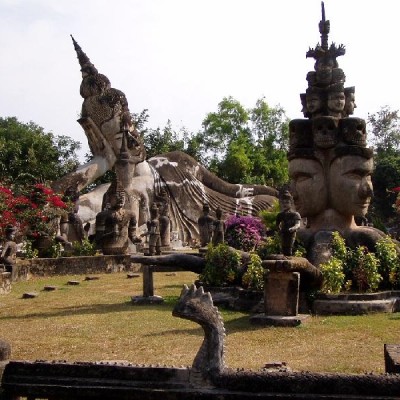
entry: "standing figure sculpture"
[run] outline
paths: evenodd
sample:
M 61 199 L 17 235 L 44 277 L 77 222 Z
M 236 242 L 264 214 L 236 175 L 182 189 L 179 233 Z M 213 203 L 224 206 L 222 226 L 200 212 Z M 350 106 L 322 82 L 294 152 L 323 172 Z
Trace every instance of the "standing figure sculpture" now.
M 159 211 L 157 206 L 154 202 L 150 210 L 151 215 L 151 219 L 147 222 L 148 230 L 147 234 L 149 237 L 149 256 L 157 255 L 161 255 L 161 241 L 160 230 Z
M 214 223 L 215 219 L 210 215 L 209 216 L 210 209 L 209 204 L 205 203 L 203 205 L 203 215 L 202 215 L 198 218 L 198 222 L 200 237 L 200 243 L 201 247 L 205 247 L 206 246 L 211 242 L 213 234 L 214 227 Z
M 16 261 L 17 245 L 15 241 L 14 242 L 16 229 L 12 226 L 7 226 L 5 230 L 6 236 L 6 240 L 1 253 L 0 258 L 0 262 L 4 265 L 6 272 L 11 272 L 11 281 L 15 281 L 17 277 L 17 268 Z
M 276 226 L 280 236 L 281 242 L 281 251 L 283 255 L 288 256 L 293 256 L 293 248 L 296 236 L 296 232 L 300 227 L 301 221 L 301 217 L 299 213 L 292 210 L 292 205 L 293 199 L 289 191 L 284 191 L 280 197 L 280 206 L 281 210 L 278 214 L 276 218 Z
M 216 213 L 216 219 L 213 224 L 214 224 L 212 239 L 212 243 L 214 246 L 224 242 L 226 226 L 224 220 L 222 220 L 222 212 L 221 208 L 217 208 Z

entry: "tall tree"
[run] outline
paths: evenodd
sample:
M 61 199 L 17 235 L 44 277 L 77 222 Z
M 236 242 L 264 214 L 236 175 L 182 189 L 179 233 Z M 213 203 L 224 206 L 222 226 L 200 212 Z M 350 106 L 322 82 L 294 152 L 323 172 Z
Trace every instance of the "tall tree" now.
M 282 107 L 270 107 L 263 98 L 257 100 L 255 107 L 247 110 L 236 100 L 231 97 L 226 97 L 218 105 L 218 111 L 207 115 L 203 122 L 202 141 L 203 149 L 209 156 L 207 167 L 221 177 L 233 183 L 249 183 L 268 184 L 274 186 L 282 185 L 288 181 L 287 164 L 286 154 L 288 145 L 288 120 Z
M 393 207 L 397 195 L 391 191 L 392 188 L 400 186 L 400 116 L 397 110 L 393 111 L 388 106 L 384 106 L 378 112 L 368 115 L 368 125 L 371 142 L 374 146 L 375 169 L 372 178 L 374 190 L 374 196 L 371 208 L 371 214 L 376 220 L 380 220 L 385 224 L 390 224 L 390 220 L 397 216 Z
M 15 182 L 28 175 L 37 180 L 46 181 L 53 181 L 70 172 L 78 166 L 78 160 L 76 152 L 80 147 L 80 143 L 66 136 L 57 136 L 50 132 L 45 132 L 44 129 L 33 122 L 25 123 L 20 122 L 16 117 L 9 117 L 5 118 L 0 118 L 0 180 L 4 182 Z

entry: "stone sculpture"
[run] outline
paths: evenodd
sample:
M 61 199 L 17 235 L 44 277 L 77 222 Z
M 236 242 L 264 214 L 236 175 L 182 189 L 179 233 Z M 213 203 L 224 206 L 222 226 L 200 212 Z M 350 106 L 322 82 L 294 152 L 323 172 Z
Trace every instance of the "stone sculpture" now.
M 157 205 L 154 203 L 151 208 L 150 212 L 151 214 L 151 218 L 148 222 L 147 227 L 148 225 L 148 231 L 147 233 L 149 237 L 149 256 L 157 255 L 161 255 L 161 239 L 160 230 L 159 211 Z
M 276 224 L 281 240 L 281 251 L 283 255 L 288 256 L 292 256 L 295 239 L 297 230 L 300 228 L 301 217 L 299 213 L 292 210 L 292 204 L 293 198 L 289 191 L 284 191 L 280 197 L 280 206 L 281 210 L 278 214 L 276 218 Z
M 343 70 L 338 67 L 337 58 L 345 54 L 345 49 L 343 45 L 328 44 L 328 34 L 330 30 L 330 23 L 325 18 L 324 4 L 322 2 L 322 19 L 319 24 L 322 43 L 307 51 L 307 56 L 315 59 L 315 70 L 307 74 L 308 87 L 305 94 L 301 94 L 304 115 L 309 119 L 297 119 L 290 121 L 289 168 L 291 183 L 291 191 L 297 211 L 307 219 L 307 227 L 299 230 L 298 235 L 306 247 L 310 261 L 318 265 L 329 257 L 329 243 L 332 231 L 339 231 L 350 246 L 364 245 L 373 251 L 377 240 L 383 236 L 382 232 L 371 227 L 357 227 L 354 217 L 366 215 L 372 194 L 371 172 L 373 168 L 372 149 L 366 147 L 366 125 L 363 119 L 350 117 L 355 108 L 354 87 L 344 88 L 345 76 Z
M 164 154 L 145 161 L 145 152 L 142 138 L 135 128 L 130 116 L 128 105 L 125 95 L 119 90 L 111 88 L 110 81 L 104 75 L 100 74 L 74 39 L 73 40 L 82 72 L 81 94 L 84 99 L 82 107 L 82 118 L 78 120 L 85 131 L 94 157 L 89 163 L 81 166 L 74 172 L 53 183 L 53 188 L 60 192 L 71 186 L 76 186 L 77 190 L 81 190 L 107 171 L 113 168 L 128 196 L 132 197 L 130 204 L 132 212 L 137 216 L 138 224 L 143 226 L 149 219 L 151 206 L 163 190 L 167 192 L 170 202 L 169 208 L 171 231 L 178 231 L 182 241 L 188 243 L 200 239 L 197 223 L 204 202 L 209 203 L 211 210 L 215 210 L 220 206 L 225 214 L 234 214 L 239 208 L 243 214 L 257 215 L 260 210 L 270 208 L 276 199 L 277 191 L 270 187 L 262 185 L 250 185 L 230 184 L 218 178 L 188 155 L 180 151 Z M 94 221 L 96 215 L 102 210 L 103 196 L 108 186 L 104 185 L 87 194 L 81 196 L 79 214 L 83 222 Z
M 221 208 L 217 208 L 216 213 L 216 219 L 214 222 L 213 234 L 212 239 L 212 243 L 214 246 L 224 242 L 226 226 L 224 221 L 222 218 L 222 212 Z
M 98 225 L 96 228 L 96 237 L 104 255 L 113 255 L 124 254 L 128 253 L 129 239 L 133 244 L 141 241 L 136 235 L 136 225 L 137 227 L 136 217 L 131 211 L 129 205 L 126 205 L 126 194 L 123 187 L 117 179 L 115 179 L 106 194 L 106 198 L 110 208 L 105 210 L 101 217 L 97 218 Z
M 4 266 L 6 272 L 11 272 L 11 281 L 15 281 L 17 277 L 17 268 L 16 261 L 17 245 L 15 241 L 15 235 L 16 229 L 12 226 L 7 226 L 5 230 L 6 236 L 6 240 L 1 253 L 0 257 L 0 261 Z
M 214 228 L 215 218 L 210 215 L 209 216 L 210 208 L 209 206 L 206 202 L 203 206 L 203 213 L 198 219 L 198 223 L 200 235 L 200 243 L 201 247 L 205 247 L 206 246 L 211 242 L 213 235 Z

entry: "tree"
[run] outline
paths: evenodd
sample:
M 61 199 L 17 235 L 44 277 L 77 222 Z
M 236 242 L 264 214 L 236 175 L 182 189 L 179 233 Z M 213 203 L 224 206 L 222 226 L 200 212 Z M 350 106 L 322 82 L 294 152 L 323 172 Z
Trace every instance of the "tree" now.
M 80 143 L 66 136 L 56 136 L 52 133 L 46 133 L 43 128 L 33 122 L 25 123 L 19 122 L 16 117 L 8 117 L 6 118 L 0 118 L 0 181 L 11 183 L 21 182 L 27 177 L 37 181 L 53 181 L 70 172 L 78 166 L 78 160 L 76 152 L 80 147 Z
M 369 131 L 372 135 L 371 142 L 374 146 L 375 169 L 372 178 L 374 190 L 374 196 L 371 208 L 371 213 L 374 218 L 380 220 L 385 224 L 390 223 L 390 219 L 395 218 L 395 209 L 392 207 L 396 199 L 396 194 L 390 191 L 392 188 L 400 186 L 400 119 L 399 112 L 390 110 L 389 106 L 384 106 L 378 112 L 368 115 L 368 123 Z
M 232 183 L 247 183 L 268 184 L 274 186 L 282 185 L 288 181 L 288 171 L 286 155 L 288 144 L 288 120 L 282 107 L 270 107 L 263 98 L 257 100 L 255 107 L 247 110 L 236 100 L 231 97 L 226 97 L 218 105 L 218 111 L 207 115 L 203 122 L 203 129 L 200 139 L 202 150 L 209 155 L 209 162 L 205 165 L 220 177 Z

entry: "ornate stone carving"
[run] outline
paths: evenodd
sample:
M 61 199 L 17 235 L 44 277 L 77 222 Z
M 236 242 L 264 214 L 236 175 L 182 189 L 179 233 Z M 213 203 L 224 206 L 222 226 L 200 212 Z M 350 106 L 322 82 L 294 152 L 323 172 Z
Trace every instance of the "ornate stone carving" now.
M 371 149 L 367 148 L 367 140 L 366 125 L 364 119 L 349 117 L 355 109 L 354 87 L 344 88 L 345 75 L 338 65 L 336 58 L 345 54 L 345 46 L 332 44 L 328 46 L 329 21 L 325 20 L 324 4 L 322 2 L 322 19 L 319 25 L 321 40 L 314 49 L 309 49 L 307 56 L 315 59 L 315 70 L 307 74 L 308 87 L 305 94 L 306 103 L 302 102 L 304 114 L 309 120 L 294 120 L 290 121 L 289 171 L 292 192 L 296 209 L 307 219 L 307 226 L 297 232 L 307 248 L 312 262 L 323 262 L 329 254 L 323 257 L 315 250 L 321 247 L 319 231 L 338 231 L 353 245 L 363 244 L 373 250 L 376 242 L 384 234 L 371 227 L 359 227 L 355 224 L 354 217 L 362 217 L 366 215 L 372 194 L 371 176 L 373 165 Z M 307 123 L 312 125 L 312 140 L 305 138 L 309 132 Z

